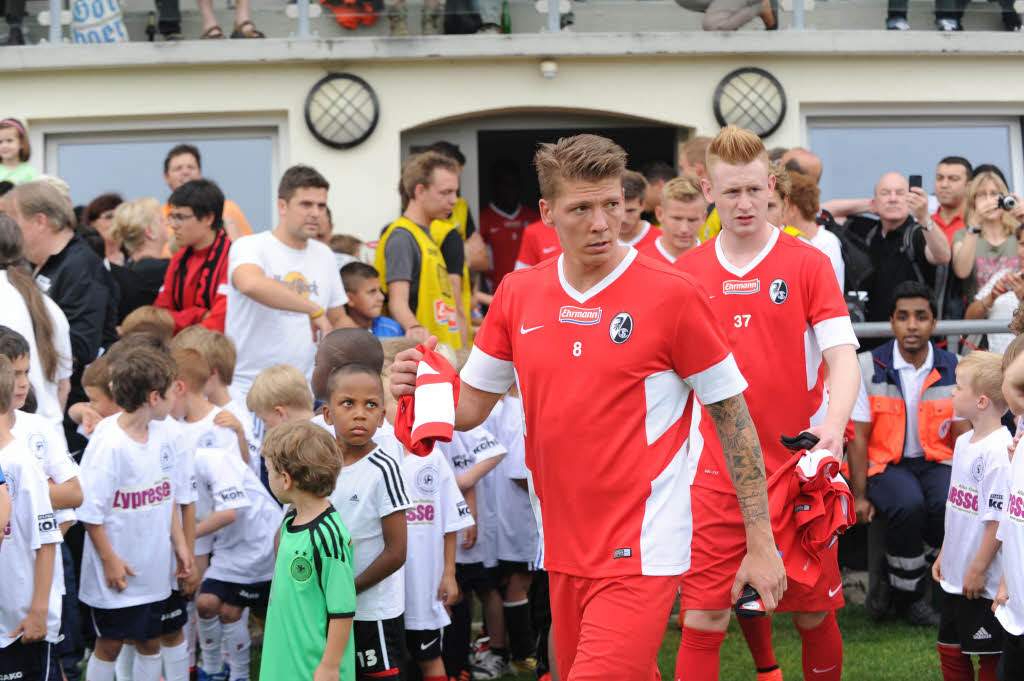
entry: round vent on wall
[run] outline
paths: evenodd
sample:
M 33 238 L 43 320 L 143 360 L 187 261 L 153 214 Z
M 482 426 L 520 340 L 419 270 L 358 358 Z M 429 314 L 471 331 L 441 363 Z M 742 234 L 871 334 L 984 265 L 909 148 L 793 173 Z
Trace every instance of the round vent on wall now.
M 735 70 L 724 77 L 716 88 L 713 99 L 714 114 L 720 126 L 734 125 L 751 130 L 764 138 L 776 131 L 782 122 L 786 112 L 786 97 L 780 82 L 771 74 L 764 70 L 756 67 L 746 67 Z
M 338 149 L 347 149 L 359 145 L 371 135 L 379 120 L 379 101 L 373 88 L 362 78 L 348 73 L 334 73 L 322 78 L 311 89 L 305 101 L 305 120 L 308 128 L 315 138 L 327 146 Z

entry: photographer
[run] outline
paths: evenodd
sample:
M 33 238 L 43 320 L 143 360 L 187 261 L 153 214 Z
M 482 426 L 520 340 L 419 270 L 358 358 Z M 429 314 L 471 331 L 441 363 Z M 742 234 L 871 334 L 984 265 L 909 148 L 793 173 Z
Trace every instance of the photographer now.
M 1001 269 L 992 275 L 968 307 L 965 315 L 965 319 L 1011 319 L 1024 297 L 1024 275 L 1018 266 Z M 989 350 L 1000 354 L 1004 353 L 1007 346 L 1014 337 L 1012 333 L 988 335 Z M 1016 229 L 1015 240 L 1017 259 L 1024 263 L 1024 224 Z
M 1019 225 L 1024 219 L 1024 208 L 1019 197 L 1009 194 L 1006 184 L 995 172 L 981 172 L 976 174 L 969 187 L 965 219 L 967 227 L 955 232 L 952 249 L 952 267 L 954 275 L 962 280 L 965 297 L 969 301 L 974 301 L 979 290 L 987 284 L 994 274 L 1003 269 L 1020 270 L 1021 263 L 1017 253 L 1017 242 L 1013 237 Z

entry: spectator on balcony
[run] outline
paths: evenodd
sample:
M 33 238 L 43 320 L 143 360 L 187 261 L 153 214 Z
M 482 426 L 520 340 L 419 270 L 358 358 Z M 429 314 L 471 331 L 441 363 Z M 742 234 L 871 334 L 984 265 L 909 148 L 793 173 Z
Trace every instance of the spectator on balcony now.
M 444 11 L 441 0 L 424 0 L 422 8 L 421 22 L 421 31 L 423 35 L 437 35 L 444 32 Z M 389 25 L 390 36 L 409 36 L 410 32 L 408 26 L 408 12 L 405 0 L 387 0 L 385 12 Z
M 766 30 L 777 30 L 778 26 L 777 5 L 777 0 L 676 0 L 677 4 L 686 9 L 703 13 L 702 28 L 706 31 L 719 31 L 736 30 L 755 18 L 760 17 Z
M 845 217 L 842 212 L 835 212 L 836 220 L 845 220 L 845 227 L 865 245 L 873 271 L 863 284 L 867 294 L 866 321 L 886 321 L 889 317 L 890 298 L 897 284 L 910 279 L 931 287 L 934 283 L 936 267 L 950 262 L 950 245 L 944 234 L 928 220 L 927 197 L 921 188 L 910 188 L 907 179 L 898 173 L 891 172 L 882 176 L 875 188 L 874 197 L 863 205 L 864 210 L 879 216 L 878 219 L 863 215 Z M 859 204 L 858 200 L 847 202 L 852 206 Z M 916 215 L 926 224 L 918 223 Z
M 7 181 L 14 185 L 36 179 L 38 171 L 27 163 L 32 153 L 25 126 L 19 120 L 12 118 L 0 119 L 0 181 Z
M 1019 224 L 1024 220 L 1024 205 L 1016 195 L 1017 204 L 1011 211 L 1000 208 L 999 197 L 1009 193 L 1003 180 L 993 172 L 976 173 L 967 191 L 965 218 L 967 226 L 954 234 L 952 249 L 953 274 L 962 281 L 964 295 L 968 301 L 974 301 L 979 290 L 986 285 L 993 274 L 1004 268 L 1020 268 L 1021 263 L 1017 255 L 1017 244 L 1013 237 Z
M 163 283 L 170 260 L 162 256 L 168 239 L 159 202 L 153 198 L 143 198 L 120 204 L 115 210 L 111 230 L 111 238 L 122 244 L 127 256 L 124 266 L 113 266 L 110 271 L 120 286 L 121 296 L 118 318 L 119 324 L 131 312 L 141 306 L 153 304 Z
M 963 30 L 962 19 L 967 3 L 963 0 L 936 0 L 935 5 L 936 29 L 942 32 L 954 32 Z M 886 24 L 887 30 L 905 31 L 910 29 L 907 19 L 908 0 L 889 0 Z M 1001 10 L 1004 29 L 1008 31 L 1016 31 L 1021 29 L 1021 19 L 1014 7 L 1014 0 L 998 0 Z
M 104 241 L 104 258 L 109 264 L 121 266 L 125 264 L 125 254 L 122 248 L 122 244 L 111 233 L 115 209 L 125 201 L 120 195 L 115 193 L 107 193 L 94 198 L 86 207 L 82 215 L 82 223 L 96 229 Z
M 189 144 L 178 144 L 170 150 L 164 160 L 164 178 L 172 193 L 189 180 L 202 179 L 201 164 L 201 157 L 198 148 Z M 242 210 L 235 202 L 225 199 L 223 212 L 224 232 L 232 242 L 241 236 L 253 233 L 251 228 Z M 165 219 L 170 211 L 170 204 L 164 204 L 163 212 Z M 167 227 L 170 235 L 170 226 Z
M 251 0 L 236 0 L 236 17 L 234 26 L 230 35 L 231 39 L 242 39 L 265 38 L 264 34 L 257 29 L 251 18 L 250 11 Z M 213 11 L 213 0 L 197 0 L 203 23 L 204 30 L 201 36 L 202 39 L 224 39 L 225 35 L 218 23 Z

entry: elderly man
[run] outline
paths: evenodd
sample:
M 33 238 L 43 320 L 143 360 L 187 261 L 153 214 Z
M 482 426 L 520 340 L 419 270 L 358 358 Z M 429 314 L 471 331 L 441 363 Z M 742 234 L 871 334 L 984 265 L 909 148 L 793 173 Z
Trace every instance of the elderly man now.
M 878 219 L 860 215 L 845 219 L 849 239 L 857 239 L 866 249 L 873 270 L 862 283 L 863 289 L 867 293 L 866 316 L 867 321 L 888 321 L 890 298 L 895 287 L 903 281 L 915 280 L 934 288 L 937 267 L 949 263 L 951 255 L 950 245 L 943 232 L 930 219 L 920 225 L 913 215 L 927 216 L 927 195 L 920 187 L 910 188 L 907 179 L 898 173 L 890 172 L 882 176 L 876 185 L 873 198 L 862 206 L 863 210 L 878 215 Z M 841 219 L 842 212 L 836 212 L 836 219 Z

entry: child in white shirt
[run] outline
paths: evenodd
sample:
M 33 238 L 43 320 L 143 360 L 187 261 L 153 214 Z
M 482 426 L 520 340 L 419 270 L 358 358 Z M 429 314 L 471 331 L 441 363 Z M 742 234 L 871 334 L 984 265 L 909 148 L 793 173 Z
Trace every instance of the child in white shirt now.
M 405 609 L 404 576 L 401 569 L 406 559 L 407 531 L 406 509 L 410 507 L 405 484 L 398 462 L 375 443 L 373 437 L 384 418 L 383 385 L 377 369 L 358 364 L 347 364 L 335 370 L 327 381 L 328 402 L 323 408 L 326 424 L 334 428 L 336 440 L 343 454 L 344 464 L 335 489 L 329 498 L 341 516 L 352 537 L 357 605 L 353 629 L 356 653 L 356 679 L 399 679 L 405 652 L 405 629 L 402 616 Z
M 86 527 L 79 598 L 88 607 L 85 617 L 96 633 L 96 647 L 85 672 L 89 681 L 113 681 L 115 661 L 125 640 L 133 641 L 138 652 L 133 663 L 133 681 L 157 681 L 161 675 L 160 641 L 165 632 L 163 619 L 171 596 L 170 567 L 175 557 L 178 563 L 177 578 L 190 576 L 193 556 L 175 504 L 185 504 L 192 493 L 192 471 L 179 450 L 178 431 L 173 421 L 165 420 L 175 403 L 170 391 L 177 373 L 173 360 L 166 352 L 137 346 L 120 353 L 110 366 L 112 393 L 124 411 L 99 425 L 82 458 L 82 479 L 85 499 L 77 514 Z M 168 681 L 178 676 L 167 673 Z
M 947 497 L 943 546 L 931 572 L 945 592 L 938 636 L 938 648 L 944 679 L 975 678 L 971 657 L 978 654 L 981 678 L 992 678 L 1002 649 L 1003 630 L 992 611 L 992 601 L 997 592 L 1001 570 L 1000 543 L 996 535 L 1005 500 L 1005 477 L 1008 463 L 1006 451 L 1013 438 L 1000 420 L 1007 407 L 1001 389 L 1002 380 L 1001 357 L 990 352 L 971 352 L 956 367 L 956 383 L 952 390 L 954 414 L 971 422 L 972 430 L 960 436 L 955 443 L 949 493 Z
M 9 521 L 3 523 L 4 540 L 0 552 L 0 604 L 0 679 L 38 679 L 57 681 L 62 678 L 54 646 L 59 638 L 62 584 L 55 577 L 56 546 L 63 540 L 50 503 L 46 479 L 38 463 L 22 442 L 14 439 L 6 425 L 0 424 L 0 467 L 3 471 L 11 502 Z M 0 412 L 11 412 L 14 380 L 14 371 L 9 360 L 0 354 Z

